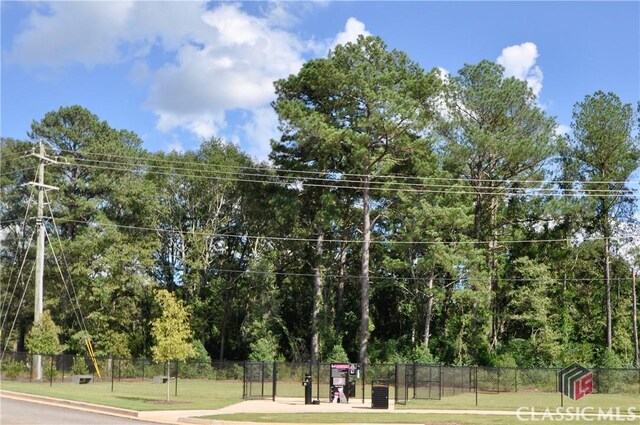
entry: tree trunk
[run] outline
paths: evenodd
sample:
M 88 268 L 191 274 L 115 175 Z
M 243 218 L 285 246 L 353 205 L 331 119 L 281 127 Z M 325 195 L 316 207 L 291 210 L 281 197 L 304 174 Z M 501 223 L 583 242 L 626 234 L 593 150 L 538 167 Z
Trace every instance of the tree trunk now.
M 433 302 L 433 291 L 432 293 L 434 279 L 433 275 L 429 277 L 428 286 L 429 291 L 427 303 L 425 319 L 424 342 L 425 347 L 427 350 L 429 346 L 430 334 L 430 327 L 432 314 Z
M 369 327 L 369 302 L 370 292 L 369 269 L 369 257 L 371 233 L 369 195 L 370 197 L 370 177 L 366 174 L 363 180 L 363 236 L 361 266 L 361 317 L 360 330 L 359 353 L 359 362 L 369 364 L 368 351 Z
M 335 327 L 339 334 L 342 328 L 342 319 L 344 308 L 344 297 L 345 283 L 347 271 L 347 242 L 343 241 L 341 246 L 339 268 L 339 278 L 337 292 L 336 308 Z
M 636 280 L 636 274 L 634 268 L 632 275 L 632 318 L 634 349 L 634 365 L 636 368 L 640 367 L 640 355 L 638 335 L 638 328 L 637 305 Z
M 228 318 L 230 307 L 230 299 L 231 297 L 229 293 L 228 289 L 224 292 L 226 293 L 225 300 L 225 306 L 223 312 L 222 323 L 220 333 L 220 342 L 219 359 L 221 362 L 224 358 L 225 343 Z
M 606 336 L 607 348 L 611 350 L 612 348 L 612 322 L 611 299 L 611 291 L 610 268 L 609 238 L 607 234 L 604 239 L 605 239 L 604 257 L 605 257 L 605 275 L 606 297 Z
M 323 240 L 324 234 L 322 229 L 318 226 L 317 233 L 316 250 L 315 254 L 313 295 L 312 320 L 311 356 L 311 362 L 316 363 L 319 357 L 319 313 L 322 306 L 322 288 L 323 290 L 321 269 L 323 249 Z
M 166 391 L 167 389 L 166 396 L 166 401 L 169 402 L 170 400 L 170 363 L 168 360 L 166 363 L 166 372 L 167 382 Z
M 490 202 L 490 239 L 488 249 L 489 286 L 490 287 L 492 323 L 491 348 L 497 349 L 500 329 L 499 320 L 499 299 L 497 275 L 497 261 L 496 257 L 497 245 L 497 223 L 498 201 L 496 197 L 492 195 Z

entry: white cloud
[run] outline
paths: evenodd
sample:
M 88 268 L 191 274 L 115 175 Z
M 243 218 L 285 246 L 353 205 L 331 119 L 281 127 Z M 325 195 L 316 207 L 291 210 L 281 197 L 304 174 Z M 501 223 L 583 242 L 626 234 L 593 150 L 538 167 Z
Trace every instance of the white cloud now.
M 132 1 L 120 2 L 51 2 L 47 7 L 33 10 L 25 22 L 26 29 L 15 38 L 9 60 L 18 62 L 27 66 L 36 66 L 44 64 L 50 67 L 56 67 L 71 62 L 79 62 L 89 66 L 111 63 L 121 60 L 121 55 L 117 47 L 119 35 L 128 23 L 131 10 L 134 6 Z
M 570 134 L 571 130 L 572 129 L 568 126 L 563 124 L 559 124 L 556 128 L 555 133 L 557 134 L 555 135 L 561 136 Z
M 165 65 L 155 73 L 150 88 L 147 105 L 159 116 L 158 127 L 166 132 L 177 127 L 186 128 L 204 138 L 220 135 L 226 124 L 224 112 L 234 110 L 254 111 L 250 115 L 258 119 L 257 128 L 264 129 L 264 110 L 275 97 L 273 81 L 298 71 L 303 62 L 304 45 L 292 34 L 269 26 L 268 20 L 245 14 L 237 5 L 225 4 L 204 14 L 201 19 L 209 26 L 212 36 L 199 45 L 189 44 L 180 48 L 176 55 L 175 63 Z M 255 130 L 247 140 L 245 150 L 264 152 L 265 139 L 257 136 Z M 263 159 L 267 154 L 260 154 Z
M 181 143 L 172 143 L 167 146 L 167 152 L 171 152 L 184 153 L 184 148 Z
M 345 25 L 345 29 L 337 34 L 332 44 L 332 48 L 339 44 L 345 44 L 349 42 L 353 42 L 357 41 L 358 36 L 362 35 L 366 36 L 371 35 L 365 28 L 365 24 L 354 17 L 350 17 L 347 21 Z
M 502 50 L 501 54 L 497 59 L 497 63 L 505 67 L 505 77 L 514 77 L 521 80 L 526 81 L 529 86 L 537 97 L 542 89 L 543 74 L 542 70 L 536 63 L 538 55 L 537 46 L 531 42 L 526 42 L 519 45 L 515 45 L 507 47 Z
M 266 159 L 271 149 L 270 144 L 270 139 L 279 139 L 278 123 L 278 119 L 276 114 L 271 107 L 258 108 L 252 111 L 252 115 L 248 123 L 242 128 L 248 140 L 252 140 L 251 148 L 246 151 L 252 157 L 261 160 Z
M 22 24 L 24 29 L 13 40 L 9 57 L 13 62 L 29 68 L 61 68 L 73 64 L 81 64 L 88 68 L 115 63 L 131 64 L 127 78 L 133 83 L 143 85 L 148 91 L 145 107 L 157 117 L 156 128 L 164 132 L 185 129 L 204 139 L 224 135 L 242 135 L 242 147 L 256 158 L 265 159 L 269 150 L 269 139 L 277 136 L 277 118 L 269 106 L 275 96 L 273 81 L 297 72 L 310 54 L 325 55 L 328 49 L 338 44 L 356 40 L 359 34 L 369 35 L 365 25 L 354 17 L 348 19 L 343 30 L 334 37 L 321 42 L 302 39 L 288 28 L 297 23 L 295 8 L 286 2 L 272 2 L 260 7 L 257 15 L 248 14 L 238 3 L 208 3 L 204 1 L 172 2 L 123 1 L 95 1 L 33 3 L 31 15 Z M 233 115 L 246 117 L 243 122 L 229 121 L 228 113 L 245 111 Z M 323 3 L 305 3 L 300 13 L 306 13 Z M 229 130 L 231 124 L 238 127 Z

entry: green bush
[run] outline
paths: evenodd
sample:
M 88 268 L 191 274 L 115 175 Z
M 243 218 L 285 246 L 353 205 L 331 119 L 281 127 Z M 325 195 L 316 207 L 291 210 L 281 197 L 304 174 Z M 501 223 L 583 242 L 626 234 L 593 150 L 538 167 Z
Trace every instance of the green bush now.
M 117 376 L 120 378 L 136 378 L 141 376 L 141 369 L 136 365 L 135 361 L 124 359 L 122 360 L 114 360 L 114 367 L 118 369 L 116 369 Z
M 214 369 L 213 374 L 213 379 L 228 380 L 242 380 L 244 375 L 244 369 L 242 365 L 238 363 L 234 363 L 230 365 L 225 365 L 221 367 Z
M 183 378 L 207 378 L 207 379 L 215 377 L 215 375 L 210 365 L 211 359 L 206 349 L 200 340 L 196 340 L 191 343 L 194 349 L 194 354 L 179 364 L 179 376 Z
M 621 367 L 623 362 L 617 354 L 612 350 L 606 349 L 600 355 L 597 362 L 599 368 L 594 372 L 594 384 L 596 392 L 605 394 L 608 393 L 618 393 L 622 384 L 619 379 L 619 371 L 616 369 Z
M 11 359 L 2 363 L 2 369 L 6 378 L 10 380 L 16 380 L 18 376 L 19 376 L 27 370 L 25 363 L 21 361 L 16 362 Z
M 269 334 L 260 338 L 254 342 L 250 344 L 251 352 L 249 356 L 249 361 L 255 362 L 268 361 L 276 361 L 278 356 L 278 344 L 276 338 L 271 334 Z
M 59 375 L 59 371 L 58 370 L 55 366 L 50 363 L 45 363 L 43 360 L 43 375 L 46 379 L 48 381 L 52 381 L 56 380 Z
M 331 351 L 327 352 L 326 361 L 332 363 L 345 362 L 349 362 L 348 356 L 346 352 L 339 342 L 332 347 Z
M 74 357 L 73 362 L 71 369 L 71 373 L 74 375 L 87 375 L 89 372 L 84 358 Z
M 421 344 L 421 345 L 413 348 L 408 355 L 407 360 L 412 363 L 425 364 L 434 364 L 439 363 L 438 359 L 432 354 L 428 348 Z

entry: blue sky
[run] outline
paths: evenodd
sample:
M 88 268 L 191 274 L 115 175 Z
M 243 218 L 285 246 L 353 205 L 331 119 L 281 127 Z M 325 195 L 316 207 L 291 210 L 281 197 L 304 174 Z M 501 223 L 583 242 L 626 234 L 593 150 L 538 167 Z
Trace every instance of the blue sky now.
M 23 2 L 1 1 L 1 136 L 26 139 L 31 121 L 41 119 L 46 112 L 66 105 L 81 104 L 116 128 L 124 128 L 137 132 L 148 150 L 195 149 L 205 137 L 217 136 L 239 145 L 254 158 L 265 159 L 269 151 L 269 139 L 278 136 L 276 117 L 269 104 L 274 99 L 272 81 L 296 72 L 306 60 L 324 56 L 335 44 L 352 40 L 362 33 L 381 36 L 390 47 L 402 50 L 427 70 L 436 66 L 454 74 L 465 64 L 487 59 L 501 62 L 509 74 L 528 81 L 548 114 L 557 117 L 561 132 L 569 128 L 573 104 L 597 90 L 614 91 L 624 102 L 636 104 L 640 97 L 640 1 L 616 2 L 437 2 L 345 1 L 277 2 L 115 1 Z

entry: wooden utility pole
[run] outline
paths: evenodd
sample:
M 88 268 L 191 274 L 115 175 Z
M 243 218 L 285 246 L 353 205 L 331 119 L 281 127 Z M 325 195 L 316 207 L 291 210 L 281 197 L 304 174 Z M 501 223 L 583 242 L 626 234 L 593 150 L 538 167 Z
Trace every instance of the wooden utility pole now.
M 43 311 L 43 288 L 44 266 L 45 238 L 44 215 L 44 196 L 45 190 L 56 190 L 59 188 L 52 186 L 44 185 L 44 172 L 46 163 L 56 163 L 55 159 L 47 158 L 43 143 L 39 142 L 39 153 L 31 153 L 31 155 L 39 159 L 37 182 L 30 182 L 29 184 L 38 188 L 38 198 L 36 223 L 37 229 L 37 236 L 35 274 L 34 324 L 38 322 L 42 319 Z M 40 354 L 33 355 L 33 377 L 37 380 L 42 380 L 42 362 Z

